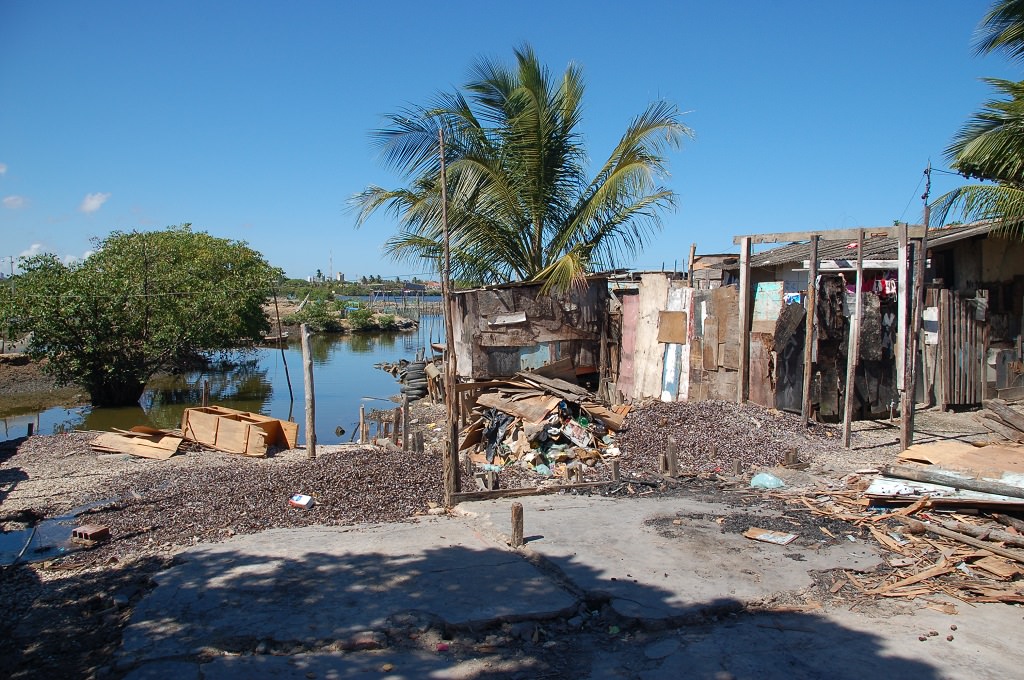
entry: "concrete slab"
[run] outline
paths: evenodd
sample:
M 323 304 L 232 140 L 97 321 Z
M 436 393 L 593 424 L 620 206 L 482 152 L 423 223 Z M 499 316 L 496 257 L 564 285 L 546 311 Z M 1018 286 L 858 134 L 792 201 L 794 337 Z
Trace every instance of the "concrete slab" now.
M 648 620 L 687 619 L 718 610 L 736 609 L 740 603 L 755 601 L 778 592 L 798 590 L 811 584 L 810 570 L 838 568 L 867 569 L 881 561 L 877 549 L 863 542 L 844 544 L 820 550 L 755 542 L 734 533 L 723 533 L 713 520 L 683 518 L 680 526 L 651 526 L 649 520 L 697 514 L 727 515 L 736 508 L 683 498 L 637 500 L 591 496 L 535 496 L 517 499 L 524 507 L 524 533 L 528 548 L 556 566 L 577 586 L 590 594 L 602 593 L 610 597 L 613 608 L 622 616 Z M 460 511 L 471 514 L 500 534 L 510 534 L 511 499 L 460 504 Z
M 273 530 L 191 549 L 181 555 L 182 563 L 157 576 L 158 587 L 137 605 L 126 628 L 117 666 L 126 669 L 144 663 L 199 654 L 205 650 L 252 650 L 260 640 L 330 641 L 356 639 L 365 632 L 386 629 L 400 615 L 411 613 L 453 625 L 556 616 L 577 606 L 573 597 L 517 554 L 501 548 L 463 521 L 433 517 L 414 523 L 350 527 L 312 527 L 300 530 Z
M 766 613 L 727 622 L 696 635 L 691 630 L 683 637 L 679 650 L 654 667 L 640 669 L 635 676 L 643 680 L 708 679 L 719 678 L 779 680 L 828 677 L 835 680 L 863 680 L 870 677 L 930 679 L 994 680 L 1017 676 L 1022 655 L 1013 636 L 992 635 L 996 630 L 1015 630 L 1020 624 L 1020 609 L 998 604 L 972 608 L 969 617 L 951 616 L 927 609 L 896 615 L 871 617 L 839 609 L 815 614 Z M 950 624 L 957 625 L 956 632 L 950 631 Z

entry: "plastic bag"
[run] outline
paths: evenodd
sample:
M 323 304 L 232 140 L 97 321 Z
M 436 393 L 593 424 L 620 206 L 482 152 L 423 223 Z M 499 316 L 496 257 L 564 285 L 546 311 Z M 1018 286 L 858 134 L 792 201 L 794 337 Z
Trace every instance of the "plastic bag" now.
M 768 473 L 763 472 L 756 475 L 751 479 L 750 486 L 754 488 L 773 489 L 784 487 L 785 483 L 777 477 Z

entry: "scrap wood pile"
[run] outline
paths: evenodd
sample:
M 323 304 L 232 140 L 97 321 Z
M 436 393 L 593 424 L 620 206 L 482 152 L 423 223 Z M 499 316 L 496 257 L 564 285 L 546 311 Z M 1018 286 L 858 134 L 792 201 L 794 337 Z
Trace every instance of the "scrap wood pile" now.
M 912 446 L 899 455 L 902 461 L 915 463 L 889 466 L 847 477 L 844 489 L 823 489 L 814 496 L 794 492 L 772 494 L 791 504 L 802 505 L 816 515 L 842 520 L 863 528 L 888 554 L 884 568 L 870 573 L 845 572 L 830 586 L 831 595 L 842 598 L 856 597 L 923 598 L 946 595 L 968 603 L 983 602 L 1024 603 L 1024 521 L 1018 518 L 1024 511 L 1024 446 L 974 446 L 955 441 Z
M 977 416 L 977 420 L 990 431 L 999 437 L 1011 442 L 1024 443 L 1024 415 L 1012 409 L 1005 401 L 994 399 L 986 402 L 986 408 Z
M 512 379 L 463 384 L 458 387 L 471 405 L 467 425 L 460 433 L 460 450 L 471 465 L 479 488 L 494 489 L 500 486 L 535 486 L 538 480 L 548 477 L 548 483 L 593 481 L 598 478 L 608 482 L 611 461 L 622 456 L 615 442 L 615 433 L 622 428 L 629 406 L 607 407 L 588 390 L 569 381 L 535 372 L 520 372 Z
M 218 406 L 208 406 L 184 409 L 180 431 L 160 429 L 142 426 L 100 434 L 91 442 L 92 449 L 104 453 L 124 453 L 157 460 L 167 460 L 186 445 L 192 449 L 206 447 L 222 451 L 256 457 L 266 457 L 269 447 L 296 448 L 298 425 L 292 422 Z

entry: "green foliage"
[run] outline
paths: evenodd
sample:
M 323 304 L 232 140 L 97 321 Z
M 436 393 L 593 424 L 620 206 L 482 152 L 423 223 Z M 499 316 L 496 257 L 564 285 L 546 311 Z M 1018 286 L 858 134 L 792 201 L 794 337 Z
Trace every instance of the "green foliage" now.
M 374 318 L 374 314 L 371 310 L 364 308 L 352 310 L 348 313 L 348 319 L 350 326 L 353 331 L 359 331 L 376 330 L 377 328 Z
M 406 187 L 390 190 L 372 185 L 352 199 L 361 223 L 380 209 L 400 219 L 400 231 L 386 243 L 386 252 L 395 259 L 420 263 L 424 258 L 439 272 L 442 249 L 439 130 L 444 132 L 447 167 L 447 191 L 453 278 L 490 283 L 535 279 L 559 290 L 579 282 L 590 271 L 613 267 L 621 256 L 639 252 L 649 234 L 661 227 L 660 213 L 674 205 L 675 194 L 657 183 L 666 170 L 664 152 L 691 134 L 675 106 L 662 102 L 653 103 L 631 123 L 595 176 L 587 176 L 587 154 L 580 131 L 584 86 L 581 70 L 573 64 L 555 78 L 528 46 L 516 51 L 512 69 L 486 58 L 476 64 L 471 80 L 459 91 L 441 94 L 427 106 L 412 107 L 390 116 L 390 127 L 374 134 L 387 163 L 409 181 Z
M 985 79 L 996 92 L 996 98 L 990 100 L 961 128 L 945 152 L 950 165 L 966 177 L 993 182 L 963 186 L 946 193 L 935 200 L 931 206 L 938 221 L 943 224 L 952 215 L 964 220 L 996 220 L 998 232 L 1024 239 L 1024 83 L 998 79 Z M 1024 0 L 999 0 L 993 4 L 978 30 L 976 46 L 979 53 L 1003 52 L 1016 62 L 1024 58 Z
M 386 314 L 379 314 L 376 318 L 376 323 L 378 328 L 383 331 L 397 330 L 398 326 L 394 315 Z
M 336 332 L 342 329 L 339 317 L 334 307 L 335 303 L 320 299 L 311 299 L 301 310 L 282 319 L 283 324 L 292 325 L 307 324 L 312 331 L 319 332 Z
M 64 264 L 50 253 L 21 260 L 16 289 L 16 331 L 33 333 L 27 352 L 36 359 L 49 358 L 45 369 L 62 384 L 78 383 L 89 392 L 94 406 L 130 405 L 138 400 L 148 379 L 156 372 L 186 366 L 200 356 L 256 340 L 270 327 L 261 306 L 282 273 L 244 243 L 217 238 L 184 225 L 153 232 L 116 232 L 94 244 L 95 252 L 81 263 Z

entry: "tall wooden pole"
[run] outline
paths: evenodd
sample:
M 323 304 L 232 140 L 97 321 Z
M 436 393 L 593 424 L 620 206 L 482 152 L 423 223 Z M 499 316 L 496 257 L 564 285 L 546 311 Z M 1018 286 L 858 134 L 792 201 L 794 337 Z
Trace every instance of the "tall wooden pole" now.
M 311 346 L 311 335 L 307 324 L 301 324 L 300 328 L 301 334 L 301 343 L 303 359 L 305 390 L 305 418 L 307 455 L 308 459 L 314 459 L 316 455 L 315 406 L 313 374 L 313 366 Z
M 912 317 L 912 330 L 908 335 L 905 353 L 905 377 L 906 385 L 901 402 L 901 448 L 905 450 L 913 444 L 913 437 L 916 397 L 918 340 L 921 330 L 925 298 L 924 280 L 925 276 L 927 253 L 928 229 L 930 225 L 930 206 L 928 202 L 931 182 L 931 168 L 929 163 L 925 170 L 926 180 L 925 192 L 922 197 L 924 204 L 924 235 L 914 247 L 914 305 Z
M 696 253 L 696 243 L 692 243 L 689 251 L 687 275 L 687 284 L 690 288 L 695 287 L 693 281 L 694 268 Z
M 447 202 L 444 140 L 443 127 L 438 129 L 439 144 L 441 202 L 443 235 L 443 256 L 441 281 L 445 323 L 447 358 L 445 362 L 445 398 L 447 417 L 447 445 L 443 460 L 444 498 L 446 507 L 452 505 L 454 495 L 459 489 L 458 448 L 458 426 L 455 389 L 457 363 L 452 316 L 452 305 L 450 273 L 450 247 Z
M 907 224 L 903 223 L 898 234 L 897 329 L 897 340 L 894 353 L 896 362 L 897 374 L 897 383 L 901 396 L 906 391 L 908 383 L 906 369 L 906 353 L 908 342 L 910 303 L 910 273 L 908 255 L 909 245 Z
M 740 260 L 740 274 L 738 304 L 739 354 L 737 382 L 737 404 L 744 404 L 747 400 L 748 392 L 751 303 L 750 265 L 751 247 L 751 237 L 743 237 L 741 241 Z
M 803 365 L 803 379 L 801 420 L 804 427 L 808 425 L 811 412 L 811 389 L 813 374 L 814 346 L 816 339 L 817 324 L 816 305 L 817 291 L 818 245 L 819 237 L 813 234 L 810 239 L 810 248 L 806 305 L 804 358 Z
M 857 260 L 855 294 L 855 309 L 851 320 L 845 389 L 843 432 L 843 445 L 849 449 L 852 424 L 855 389 L 855 375 L 859 356 L 860 336 L 862 316 L 863 258 L 863 230 L 859 230 L 857 245 Z

